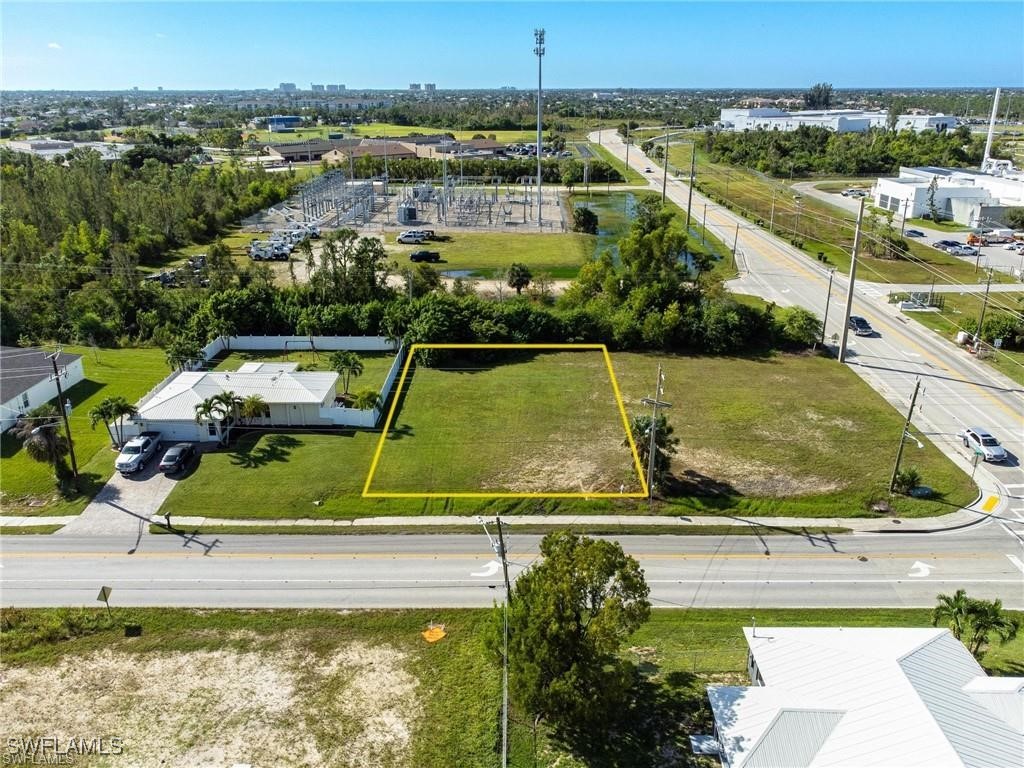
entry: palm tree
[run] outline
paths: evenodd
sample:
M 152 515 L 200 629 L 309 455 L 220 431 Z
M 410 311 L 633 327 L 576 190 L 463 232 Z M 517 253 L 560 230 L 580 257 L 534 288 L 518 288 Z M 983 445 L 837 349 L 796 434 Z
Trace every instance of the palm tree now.
M 363 410 L 369 410 L 383 406 L 383 402 L 378 392 L 372 389 L 366 389 L 355 394 L 351 404 L 352 408 Z
M 979 661 L 987 649 L 993 633 L 1000 645 L 1015 639 L 1020 627 L 1019 620 L 1004 615 L 1001 600 L 992 601 L 980 600 L 970 600 L 971 606 L 970 614 L 971 634 L 970 640 L 967 644 L 969 650 Z
M 232 391 L 224 391 L 210 398 L 222 406 L 223 415 L 222 420 L 226 426 L 223 441 L 226 445 L 229 442 L 231 429 L 239 417 L 239 408 L 242 403 L 242 399 Z
M 117 419 L 115 430 L 116 429 L 118 445 L 123 445 L 124 441 L 123 424 L 125 417 L 132 419 L 138 417 L 138 411 L 136 407 L 130 403 L 122 396 L 118 396 L 113 398 L 108 398 L 107 401 L 111 410 L 111 419 Z
M 253 394 L 242 399 L 239 409 L 240 416 L 250 424 L 256 418 L 264 417 L 268 412 L 268 407 L 263 397 L 258 394 Z
M 88 415 L 90 419 L 90 428 L 95 429 L 97 424 L 102 422 L 107 430 L 113 447 L 117 447 L 118 443 L 113 430 L 112 431 L 110 423 L 114 418 L 110 397 L 100 403 L 89 410 Z
M 673 427 L 667 423 L 667 418 L 663 415 L 659 415 L 655 437 L 655 451 L 654 482 L 656 486 L 661 484 L 670 467 L 671 457 L 676 453 L 679 439 L 673 435 Z M 630 429 L 633 440 L 636 447 L 641 466 L 646 470 L 648 464 L 650 452 L 650 429 L 652 422 L 652 417 L 648 415 L 638 415 L 631 418 Z M 624 440 L 622 445 L 628 447 L 628 440 Z
M 195 405 L 196 423 L 211 422 L 214 424 L 218 442 L 223 442 L 223 438 L 221 426 L 221 422 L 228 415 L 223 402 L 217 396 L 213 396 L 205 399 L 200 403 Z
M 330 363 L 333 370 L 343 377 L 345 396 L 349 393 L 350 382 L 352 378 L 357 378 L 364 372 L 364 366 L 358 355 L 351 351 L 345 350 L 332 353 L 330 357 Z
M 70 451 L 70 442 L 59 430 L 59 413 L 53 404 L 47 403 L 30 411 L 16 423 L 13 433 L 16 438 L 21 439 L 27 456 L 33 460 L 52 465 L 58 486 L 70 475 L 70 470 L 64 458 Z
M 943 594 L 938 594 L 937 603 L 932 615 L 932 624 L 937 627 L 940 622 L 946 624 L 955 638 L 960 641 L 970 626 L 971 618 L 972 601 L 963 589 L 959 589 L 951 596 Z

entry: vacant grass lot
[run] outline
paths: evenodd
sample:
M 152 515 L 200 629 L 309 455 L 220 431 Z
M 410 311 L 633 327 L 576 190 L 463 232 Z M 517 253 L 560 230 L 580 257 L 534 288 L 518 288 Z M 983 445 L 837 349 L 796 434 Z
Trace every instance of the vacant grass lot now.
M 281 350 L 239 351 L 235 349 L 216 359 L 213 370 L 222 371 L 235 371 L 247 362 L 286 362 L 299 363 L 304 371 L 331 371 L 329 351 L 316 352 L 291 350 L 286 352 Z M 354 392 L 369 388 L 379 391 L 395 358 L 395 352 L 369 352 L 361 351 L 357 353 L 365 369 L 360 376 L 351 378 L 350 389 Z M 343 387 L 339 380 L 339 392 Z
M 624 160 L 620 159 L 601 144 L 595 144 L 591 142 L 589 146 L 601 159 L 607 162 L 618 171 L 624 178 L 624 183 L 642 185 L 647 186 L 650 176 L 640 173 L 632 168 L 640 156 L 639 145 L 630 148 L 630 157 L 631 163 L 628 169 Z
M 326 764 L 344 766 L 492 766 L 499 757 L 500 669 L 485 647 L 489 610 L 382 611 L 226 611 L 163 609 L 116 610 L 112 623 L 98 610 L 3 610 L 4 686 L 0 693 L 0 728 L 6 733 L 30 736 L 112 731 L 126 739 L 126 757 L 145 764 Z M 742 626 L 750 626 L 751 610 L 663 610 L 654 611 L 649 622 L 624 643 L 624 657 L 638 665 L 637 681 L 613 739 L 588 738 L 570 744 L 559 740 L 541 726 L 535 755 L 526 716 L 512 710 L 509 763 L 514 767 L 713 765 L 692 761 L 687 736 L 711 731 L 705 688 L 708 683 L 748 684 Z M 820 610 L 756 610 L 757 626 L 929 627 L 929 610 Z M 982 664 L 994 675 L 1022 674 L 1024 636 L 989 652 Z M 448 636 L 431 646 L 419 635 L 431 622 L 444 623 Z M 142 637 L 124 639 L 123 623 L 141 624 Z
M 6 432 L 0 439 L 0 490 L 3 514 L 20 515 L 64 515 L 79 513 L 113 473 L 114 455 L 110 450 L 110 439 L 103 425 L 98 423 L 95 430 L 90 428 L 89 410 L 107 397 L 123 396 L 132 404 L 170 373 L 161 349 L 93 349 L 89 347 L 65 346 L 64 351 L 83 355 L 85 379 L 64 393 L 74 405 L 70 421 L 79 469 L 81 494 L 74 499 L 63 499 L 56 493 L 51 466 L 28 459 L 19 442 Z
M 943 301 L 942 312 L 906 312 L 904 315 L 938 332 L 948 339 L 953 340 L 961 329 L 965 318 L 972 318 L 976 323 L 980 316 L 983 298 L 976 294 L 942 293 L 941 297 Z M 1024 352 L 1009 350 L 994 350 L 982 359 L 1019 384 L 1024 385 Z M 1024 309 L 1024 293 L 990 293 L 986 317 L 991 318 L 999 314 L 1015 313 L 1019 317 Z
M 679 481 L 666 502 L 655 506 L 656 514 L 744 514 L 772 516 L 851 517 L 866 516 L 866 501 L 885 491 L 902 420 L 899 414 L 850 371 L 826 358 L 797 355 L 775 355 L 754 359 L 674 356 L 615 352 L 612 363 L 630 415 L 648 411 L 638 401 L 649 394 L 659 361 L 666 369 L 665 399 L 675 404 L 667 416 L 682 444 L 673 465 Z M 351 518 L 379 515 L 462 514 L 645 514 L 647 504 L 612 500 L 424 500 L 359 498 L 379 435 L 374 431 L 349 431 L 332 434 L 248 434 L 227 450 L 203 455 L 200 470 L 178 482 L 161 511 L 219 518 Z M 906 453 L 903 466 L 918 468 L 924 482 L 942 495 L 934 501 L 897 497 L 893 505 L 900 514 L 913 517 L 943 514 L 974 499 L 975 489 L 967 477 L 925 440 L 926 448 Z M 480 451 L 492 451 L 491 442 L 508 434 L 509 427 L 499 427 L 481 440 Z M 496 414 L 485 417 L 490 424 L 502 414 L 496 403 L 507 401 L 508 392 L 490 402 Z M 531 392 L 551 385 L 544 381 L 531 384 Z M 408 413 L 400 409 L 397 423 L 407 421 Z M 398 437 L 386 451 L 403 443 Z
M 498 350 L 476 354 L 466 353 L 438 368 L 410 367 L 369 491 L 374 492 L 433 493 L 445 492 L 534 493 L 638 492 L 642 489 L 630 447 L 624 444 L 626 433 L 604 357 L 600 351 L 564 351 L 530 354 Z
M 785 185 L 749 171 L 712 163 L 699 151 L 697 172 L 698 188 L 703 192 L 728 201 L 733 210 L 752 221 L 760 221 L 767 230 L 772 222 L 772 202 L 774 197 L 774 233 L 785 239 L 796 238 L 803 241 L 803 249 L 811 259 L 823 251 L 830 265 L 847 274 L 849 270 L 856 215 L 810 196 L 800 196 L 799 204 L 793 192 Z M 975 282 L 973 265 L 922 243 L 907 239 L 913 260 L 872 258 L 862 251 L 858 258 L 859 279 L 877 282 L 912 283 Z M 669 147 L 670 161 L 680 167 L 689 162 L 689 147 Z M 1001 275 L 996 278 L 1001 282 L 1010 281 L 1009 276 Z M 879 226 L 884 229 L 884 219 L 880 219 Z
M 508 233 L 466 232 L 450 232 L 451 240 L 447 242 L 431 242 L 424 245 L 402 245 L 395 242 L 398 233 L 386 233 L 385 239 L 389 252 L 395 256 L 403 269 L 409 264 L 408 253 L 426 248 L 441 253 L 441 263 L 430 265 L 440 271 L 463 270 L 475 277 L 491 277 L 506 269 L 513 263 L 522 263 L 528 266 L 535 277 L 543 273 L 553 278 L 575 278 L 583 264 L 595 250 L 596 237 L 577 233 L 549 234 L 521 232 Z

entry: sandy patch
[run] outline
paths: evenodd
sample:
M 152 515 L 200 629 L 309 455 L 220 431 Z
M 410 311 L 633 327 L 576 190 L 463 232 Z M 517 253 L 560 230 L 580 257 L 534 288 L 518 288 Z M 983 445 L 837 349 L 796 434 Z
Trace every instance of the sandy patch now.
M 727 484 L 743 495 L 771 497 L 783 497 L 835 491 L 844 486 L 834 478 L 804 475 L 798 477 L 785 474 L 780 467 L 746 459 L 741 459 L 707 449 L 682 447 L 673 459 L 673 473 L 680 479 L 685 481 L 687 470 L 700 474 L 720 484 Z
M 116 757 L 75 761 L 85 765 L 150 766 L 170 765 L 205 766 L 277 766 L 281 765 L 404 766 L 419 706 L 415 696 L 417 680 L 405 670 L 405 657 L 395 649 L 352 644 L 323 659 L 296 651 L 235 651 L 225 650 L 134 654 L 105 650 L 78 657 L 65 657 L 52 666 L 0 669 L 0 731 L 8 737 L 55 736 L 64 740 L 74 737 L 118 737 L 124 740 L 124 753 Z

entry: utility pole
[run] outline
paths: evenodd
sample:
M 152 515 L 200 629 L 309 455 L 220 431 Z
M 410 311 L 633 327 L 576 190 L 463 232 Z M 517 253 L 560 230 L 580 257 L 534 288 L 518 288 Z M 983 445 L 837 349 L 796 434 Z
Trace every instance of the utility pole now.
M 57 359 L 62 351 L 60 347 L 51 355 L 47 356 L 51 363 L 53 368 L 53 378 L 56 385 L 58 398 L 58 406 L 61 412 L 62 417 L 69 446 L 69 453 L 76 491 L 78 486 L 79 477 L 75 452 L 68 416 L 68 410 L 60 380 L 60 373 L 57 366 Z
M 663 173 L 662 195 L 661 198 L 662 205 L 664 206 L 666 199 L 667 178 L 668 164 L 669 132 L 667 125 L 666 130 L 664 144 Z
M 977 354 L 981 347 L 982 339 L 983 325 L 985 317 L 989 295 L 992 277 L 992 269 L 989 269 L 986 283 L 986 287 L 979 322 L 977 334 L 975 336 L 975 353 Z
M 707 203 L 705 203 L 704 206 L 702 228 L 702 245 L 705 244 L 705 238 L 707 218 Z
M 895 461 L 889 488 L 889 493 L 892 493 L 896 482 L 902 455 L 904 443 L 907 436 L 920 386 L 920 378 L 917 378 L 915 385 L 906 419 L 900 435 L 899 445 Z
M 857 259 L 865 201 L 862 196 L 860 202 L 851 257 L 849 280 L 843 323 L 841 341 L 839 353 L 839 362 L 843 363 L 846 359 L 849 328 L 849 319 L 852 309 L 852 304 L 855 286 Z
M 835 269 L 829 269 L 829 275 L 828 292 L 824 311 L 824 315 L 822 323 L 821 344 L 823 347 L 825 342 L 826 330 L 832 286 L 835 272 Z
M 737 221 L 734 242 L 733 253 L 734 259 L 737 253 L 738 243 L 738 237 L 740 229 L 740 225 Z
M 911 202 L 909 197 L 904 200 L 904 208 L 902 220 L 901 225 L 900 237 L 903 238 L 905 230 L 908 210 L 909 203 Z
M 772 195 L 771 207 L 770 220 L 770 234 L 774 234 L 774 219 L 775 213 L 776 195 L 777 191 L 773 186 Z
M 542 158 L 543 154 L 542 149 L 542 59 L 545 52 L 545 32 L 543 28 L 534 30 L 536 44 L 534 51 L 538 58 L 537 120 L 537 201 L 538 211 L 537 215 L 538 229 L 542 228 Z
M 501 764 L 502 768 L 507 768 L 508 760 L 508 711 L 509 707 L 508 684 L 508 607 L 511 600 L 511 593 L 506 552 L 503 536 L 503 532 L 500 517 L 495 518 L 498 535 L 497 542 L 492 538 L 482 517 L 477 516 L 477 520 L 483 527 L 492 549 L 501 559 L 503 569 L 505 586 L 505 598 L 503 610 L 503 670 L 502 729 Z
M 625 124 L 626 129 L 625 142 L 626 146 L 625 159 L 626 172 L 628 177 L 629 163 L 629 151 L 630 143 L 629 139 L 630 121 L 627 116 Z
M 655 394 L 655 398 L 642 398 L 640 402 L 653 407 L 653 414 L 649 432 L 649 449 L 647 473 L 647 478 L 649 505 L 653 507 L 654 491 L 654 473 L 656 453 L 656 435 L 658 420 L 658 408 L 671 408 L 671 403 L 659 400 L 663 394 L 665 376 L 661 365 L 659 364 Z

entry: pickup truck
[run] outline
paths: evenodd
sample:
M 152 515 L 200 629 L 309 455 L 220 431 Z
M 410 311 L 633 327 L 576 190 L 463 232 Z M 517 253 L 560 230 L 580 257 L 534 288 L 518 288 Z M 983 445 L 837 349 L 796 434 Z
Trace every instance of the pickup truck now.
M 435 263 L 440 261 L 440 253 L 438 252 L 425 250 L 420 250 L 410 253 L 410 261 L 415 262 L 426 261 Z
M 142 432 L 139 436 L 127 442 L 122 448 L 115 462 L 115 467 L 123 476 L 143 470 L 147 462 L 161 447 L 160 432 Z

